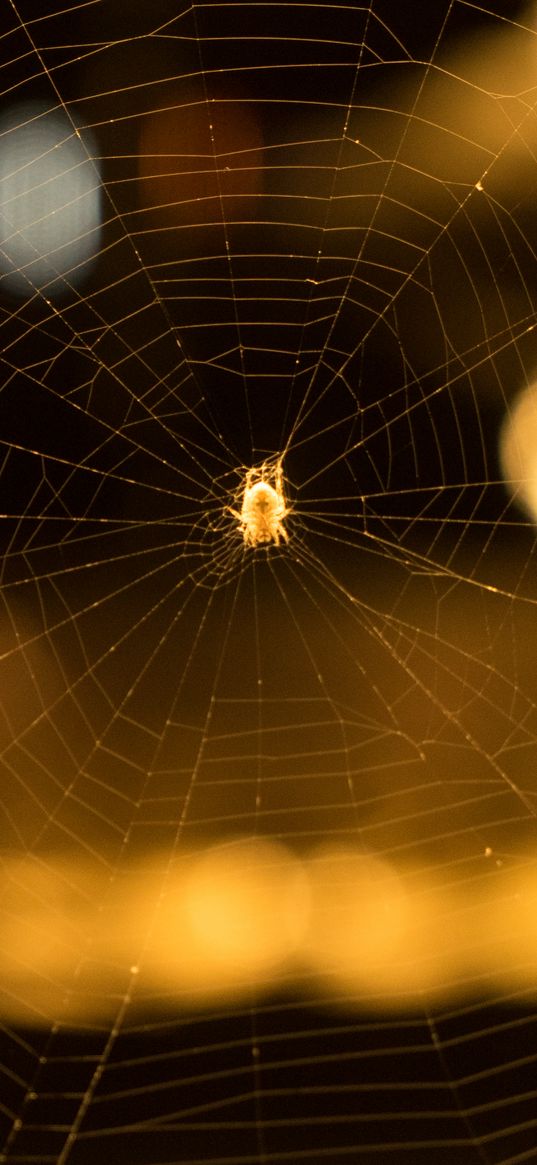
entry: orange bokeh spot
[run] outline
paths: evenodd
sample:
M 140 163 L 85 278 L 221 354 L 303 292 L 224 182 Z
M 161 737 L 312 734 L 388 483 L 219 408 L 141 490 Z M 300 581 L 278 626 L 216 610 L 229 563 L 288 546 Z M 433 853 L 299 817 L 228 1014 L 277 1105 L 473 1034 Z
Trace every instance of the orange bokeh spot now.
M 252 219 L 255 214 L 255 196 L 261 191 L 263 176 L 263 142 L 254 107 L 243 100 L 223 93 L 208 99 L 200 88 L 178 93 L 174 104 L 144 117 L 139 140 L 139 200 L 141 208 L 151 212 L 154 227 L 181 227 Z

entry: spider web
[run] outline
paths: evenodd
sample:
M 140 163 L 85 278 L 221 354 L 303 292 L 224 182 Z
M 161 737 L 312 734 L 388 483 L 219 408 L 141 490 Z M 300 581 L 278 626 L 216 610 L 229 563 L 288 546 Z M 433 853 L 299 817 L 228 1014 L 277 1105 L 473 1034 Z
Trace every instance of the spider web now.
M 537 753 L 532 402 L 535 356 L 537 24 L 531 6 L 436 0 L 428 4 L 154 3 L 126 6 L 118 0 L 41 6 L 3 1 L 0 135 L 1 539 L 2 968 L 0 975 L 2 1161 L 89 1165 L 109 1159 L 144 1165 L 353 1161 L 501 1165 L 533 1159 L 535 1152 L 535 769 Z M 238 517 L 249 469 L 282 464 L 287 541 L 246 546 Z

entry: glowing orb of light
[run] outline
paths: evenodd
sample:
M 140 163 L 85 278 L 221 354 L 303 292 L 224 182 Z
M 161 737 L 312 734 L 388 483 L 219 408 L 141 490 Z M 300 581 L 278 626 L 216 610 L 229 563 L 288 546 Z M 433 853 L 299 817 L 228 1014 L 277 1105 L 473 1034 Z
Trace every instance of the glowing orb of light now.
M 529 513 L 533 520 L 537 520 L 537 385 L 532 385 L 519 394 L 511 406 L 500 433 L 499 446 L 502 471 L 506 485 L 514 497 Z
M 87 152 L 89 138 L 84 131 L 84 144 L 78 130 L 63 111 L 34 102 L 12 107 L 0 120 L 0 285 L 11 294 L 21 297 L 38 290 L 57 295 L 76 285 L 87 272 L 87 262 L 95 256 L 99 247 L 101 186 L 98 168 Z
M 158 985 L 172 991 L 179 998 L 201 1004 L 215 998 L 222 1002 L 249 992 L 254 985 L 261 988 L 276 982 L 292 964 L 306 928 L 309 910 L 309 885 L 301 863 L 279 843 L 260 838 L 234 840 L 213 846 L 184 860 L 183 866 L 170 878 L 152 923 L 150 940 L 144 946 L 144 970 Z
M 141 208 L 150 213 L 153 227 L 182 229 L 183 235 L 191 228 L 232 222 L 249 221 L 253 218 L 264 179 L 262 135 L 253 103 L 223 94 L 208 102 L 202 90 L 192 88 L 178 92 L 171 107 L 155 112 L 144 118 L 139 142 L 139 195 Z

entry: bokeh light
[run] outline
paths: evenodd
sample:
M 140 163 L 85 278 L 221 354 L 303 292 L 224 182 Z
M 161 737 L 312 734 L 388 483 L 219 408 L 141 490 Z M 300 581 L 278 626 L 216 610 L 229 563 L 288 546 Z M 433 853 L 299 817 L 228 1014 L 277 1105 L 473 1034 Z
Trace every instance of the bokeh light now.
M 0 286 L 16 297 L 27 296 L 32 288 L 54 295 L 65 293 L 70 286 L 77 285 L 87 272 L 88 261 L 97 254 L 100 242 L 101 189 L 97 163 L 88 155 L 89 135 L 80 131 L 65 113 L 36 102 L 14 106 L 0 119 Z
M 502 470 L 507 487 L 514 497 L 529 513 L 533 519 L 537 519 L 537 387 L 533 385 L 520 393 L 511 406 L 500 433 L 500 455 Z

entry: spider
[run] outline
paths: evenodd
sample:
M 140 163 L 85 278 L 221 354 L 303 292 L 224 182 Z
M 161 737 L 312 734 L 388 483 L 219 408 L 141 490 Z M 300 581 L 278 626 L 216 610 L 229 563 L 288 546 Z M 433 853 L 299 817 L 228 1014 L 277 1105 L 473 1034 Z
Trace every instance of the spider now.
M 280 462 L 273 469 L 265 462 L 259 467 L 253 467 L 246 472 L 241 511 L 228 507 L 229 511 L 238 521 L 245 544 L 251 546 L 272 541 L 278 546 L 282 537 L 287 543 L 288 535 L 283 525 L 283 521 L 288 514 L 283 489 L 283 474 Z

